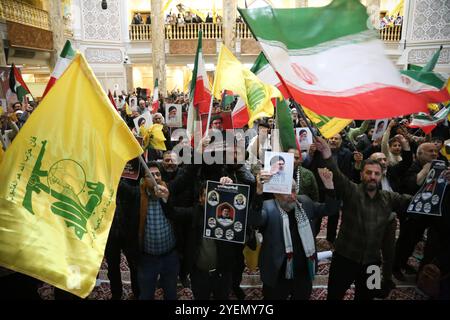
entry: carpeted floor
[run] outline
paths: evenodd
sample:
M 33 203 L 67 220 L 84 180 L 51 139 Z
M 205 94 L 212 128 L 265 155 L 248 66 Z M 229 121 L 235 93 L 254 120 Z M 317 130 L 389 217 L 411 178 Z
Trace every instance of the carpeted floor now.
M 407 282 L 399 282 L 393 279 L 398 287 L 392 291 L 386 300 L 424 300 L 428 298 L 415 289 L 415 275 L 406 276 Z M 327 296 L 327 284 L 330 265 L 330 260 L 319 261 L 319 268 L 313 284 L 313 290 L 310 300 L 325 300 Z M 243 279 L 241 286 L 246 295 L 246 300 L 260 300 L 263 298 L 262 293 L 262 284 L 259 277 L 259 272 L 250 272 L 247 268 L 243 275 Z M 100 270 L 96 286 L 87 299 L 92 300 L 107 300 L 111 298 L 110 286 L 107 276 L 107 263 L 103 260 Z M 131 290 L 129 270 L 125 257 L 122 255 L 121 267 L 124 290 L 122 300 L 130 300 L 134 299 Z M 324 251 L 329 249 L 328 243 L 324 240 L 326 231 L 326 218 L 321 225 L 321 231 L 318 236 L 318 240 L 317 245 L 318 251 Z M 417 245 L 414 255 L 409 259 L 409 264 L 417 270 L 423 250 L 423 241 Z M 45 283 L 38 291 L 42 299 L 49 300 L 54 299 L 53 287 Z M 183 288 L 179 282 L 178 287 L 178 300 L 192 300 L 193 296 L 190 288 Z M 354 296 L 354 291 L 351 287 L 347 292 L 344 300 L 352 300 Z M 158 300 L 163 299 L 163 292 L 159 288 L 154 296 Z M 231 294 L 230 299 L 236 300 L 235 296 Z

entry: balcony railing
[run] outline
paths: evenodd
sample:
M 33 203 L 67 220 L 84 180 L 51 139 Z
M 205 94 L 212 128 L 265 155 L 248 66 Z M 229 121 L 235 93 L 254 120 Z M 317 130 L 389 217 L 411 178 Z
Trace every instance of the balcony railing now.
M 49 13 L 45 11 L 23 2 L 15 0 L 0 0 L 0 18 L 5 20 L 27 25 L 47 30 L 51 30 L 50 29 Z
M 222 24 L 206 23 L 187 23 L 189 24 L 171 25 L 165 25 L 165 39 L 187 40 L 194 39 L 198 39 L 198 33 L 201 29 L 203 32 L 203 39 L 222 39 Z
M 382 40 L 386 42 L 398 42 L 401 40 L 402 26 L 403 25 L 394 25 L 396 26 L 391 26 L 383 28 L 379 30 L 380 38 Z
M 221 23 L 188 23 L 190 24 L 170 25 L 165 25 L 165 39 L 180 40 L 198 39 L 198 30 L 203 30 L 203 39 L 222 39 L 223 31 Z M 151 41 L 151 25 L 142 24 L 140 25 L 130 25 L 129 33 L 130 35 L 130 40 L 135 41 Z M 395 26 L 390 26 L 379 30 L 379 35 L 380 39 L 386 42 L 397 42 L 401 40 L 402 25 L 397 25 Z M 235 23 L 236 38 L 241 39 L 252 39 L 253 36 L 250 30 L 245 23 Z
M 253 36 L 250 30 L 246 24 L 244 23 L 236 23 L 236 38 L 243 39 L 253 39 Z
M 188 23 L 190 24 L 170 25 L 165 25 L 165 39 L 180 40 L 184 40 L 197 39 L 199 30 L 203 30 L 203 39 L 222 39 L 222 24 L 206 23 Z M 151 40 L 151 25 L 143 24 L 138 25 L 130 25 L 129 32 L 130 40 L 135 41 L 146 41 Z
M 135 41 L 140 41 L 151 40 L 151 25 L 144 24 L 136 25 L 132 24 L 134 25 L 130 25 L 129 32 L 129 34 L 130 40 Z

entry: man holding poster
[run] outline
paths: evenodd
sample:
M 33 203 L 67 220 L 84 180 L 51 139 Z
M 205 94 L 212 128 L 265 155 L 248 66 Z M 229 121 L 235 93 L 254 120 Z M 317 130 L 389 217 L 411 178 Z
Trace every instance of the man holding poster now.
M 326 196 L 325 203 L 315 203 L 309 197 L 302 195 L 296 196 L 296 183 L 292 178 L 289 180 L 290 186 L 289 194 L 273 193 L 274 199 L 263 201 L 263 187 L 271 180 L 272 174 L 268 171 L 258 173 L 256 195 L 252 203 L 249 215 L 249 225 L 258 228 L 262 231 L 264 240 L 262 244 L 259 262 L 264 298 L 274 300 L 286 300 L 290 294 L 294 300 L 308 300 L 312 291 L 312 283 L 315 273 L 317 258 L 314 236 L 314 225 L 313 220 L 319 217 L 338 213 L 340 202 L 335 197 L 332 171 L 323 168 L 318 171 L 326 189 Z

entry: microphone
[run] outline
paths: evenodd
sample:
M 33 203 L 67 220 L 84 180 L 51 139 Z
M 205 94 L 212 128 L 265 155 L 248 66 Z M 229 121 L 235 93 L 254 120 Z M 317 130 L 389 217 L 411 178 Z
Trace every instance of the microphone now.
M 106 10 L 107 8 L 107 1 L 106 0 L 102 0 L 101 5 L 103 10 Z

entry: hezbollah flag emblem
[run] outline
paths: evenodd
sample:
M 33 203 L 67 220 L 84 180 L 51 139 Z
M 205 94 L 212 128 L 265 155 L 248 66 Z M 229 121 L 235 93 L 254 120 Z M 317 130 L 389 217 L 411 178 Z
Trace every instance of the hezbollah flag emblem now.
M 112 105 L 83 56 L 77 53 L 67 69 L 29 118 L 5 153 L 0 165 L 0 266 L 23 273 L 84 298 L 93 290 L 102 260 L 114 213 L 117 187 L 126 163 L 143 152 L 133 135 Z

